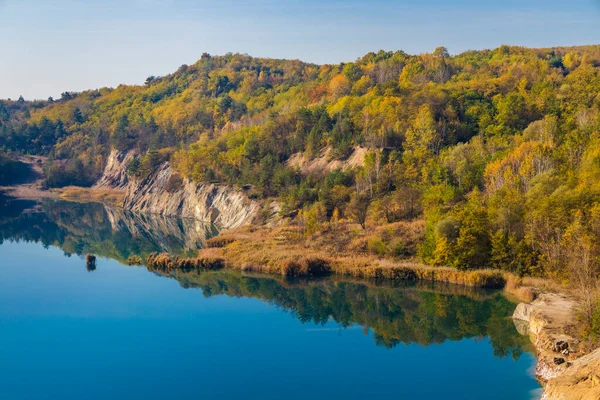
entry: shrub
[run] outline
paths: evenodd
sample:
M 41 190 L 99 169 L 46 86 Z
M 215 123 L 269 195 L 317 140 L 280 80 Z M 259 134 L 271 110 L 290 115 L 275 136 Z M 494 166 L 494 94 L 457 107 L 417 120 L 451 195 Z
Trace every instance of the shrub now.
M 408 250 L 404 243 L 401 239 L 394 239 L 390 245 L 390 249 L 393 255 L 397 257 L 402 257 L 410 255 Z
M 21 162 L 12 160 L 6 156 L 2 153 L 0 153 L 0 185 L 8 185 L 17 183 L 21 183 L 27 180 L 32 178 L 33 174 L 30 168 L 25 164 Z
M 173 257 L 167 254 L 161 254 L 153 253 L 147 257 L 147 263 L 149 268 L 167 272 L 174 269 L 219 269 L 225 267 L 225 260 L 219 257 L 206 256 L 191 258 L 182 258 L 178 256 Z
M 173 193 L 183 188 L 184 183 L 183 179 L 179 174 L 175 173 L 169 177 L 165 189 L 168 193 Z
M 226 237 L 220 237 L 218 236 L 213 238 L 206 240 L 205 245 L 208 248 L 221 248 L 226 246 L 231 243 L 235 242 L 235 239 Z
M 287 276 L 307 276 L 312 277 L 328 275 L 331 271 L 330 263 L 325 259 L 317 257 L 305 257 L 298 260 L 285 260 L 281 268 L 281 274 Z
M 367 244 L 367 250 L 372 253 L 379 255 L 384 255 L 388 252 L 388 248 L 385 242 L 380 238 L 377 237 L 373 237 L 368 239 Z
M 138 256 L 129 256 L 127 260 L 127 265 L 131 266 L 138 265 L 142 265 L 142 261 L 140 257 Z
M 592 314 L 591 323 L 589 327 L 589 335 L 593 340 L 597 340 L 600 336 L 600 300 L 595 303 L 595 305 Z

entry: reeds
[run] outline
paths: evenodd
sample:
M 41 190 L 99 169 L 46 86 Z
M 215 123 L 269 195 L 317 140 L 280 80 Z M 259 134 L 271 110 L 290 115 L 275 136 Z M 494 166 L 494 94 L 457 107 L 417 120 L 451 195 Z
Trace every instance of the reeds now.
M 184 258 L 177 256 L 173 257 L 168 254 L 162 253 L 161 254 L 153 253 L 147 257 L 146 261 L 149 268 L 162 271 L 169 271 L 175 269 L 184 269 L 189 270 L 193 269 L 212 270 L 223 268 L 225 265 L 224 259 L 216 257 L 204 256 L 200 256 L 192 258 Z
M 383 258 L 358 249 L 351 249 L 352 238 L 364 238 L 362 231 L 354 232 L 344 227 L 338 227 L 337 231 L 321 235 L 316 235 L 307 241 L 298 232 L 299 228 L 292 225 L 272 228 L 261 228 L 255 229 L 243 228 L 229 232 L 207 241 L 207 248 L 200 250 L 197 258 L 184 259 L 163 254 L 150 255 L 147 261 L 155 269 L 169 270 L 174 268 L 209 269 L 225 266 L 242 271 L 272 274 L 289 277 L 313 277 L 331 274 L 364 279 L 399 281 L 425 281 L 458 284 L 478 288 L 503 288 L 506 283 L 506 277 L 503 272 L 495 270 L 460 271 L 453 268 L 431 267 L 408 260 Z M 402 226 L 396 223 L 388 227 L 392 239 Z M 339 246 L 332 242 L 337 240 L 345 245 Z M 415 232 L 420 231 L 416 223 L 414 225 Z
M 490 270 L 461 271 L 450 268 L 429 267 L 424 265 L 414 264 L 395 264 L 382 262 L 380 265 L 368 266 L 356 266 L 336 265 L 332 272 L 337 274 L 351 276 L 356 278 L 396 280 L 397 281 L 403 280 L 414 281 L 416 280 L 457 284 L 473 287 L 482 288 L 503 288 L 505 284 L 504 274 L 500 271 Z
M 91 188 L 72 186 L 69 186 L 53 190 L 58 193 L 60 197 L 68 200 L 85 201 L 97 201 L 111 205 L 122 205 L 124 198 L 124 192 L 116 189 L 100 188 Z
M 281 274 L 287 276 L 291 276 L 295 277 L 304 276 L 312 277 L 328 275 L 331 271 L 331 266 L 329 261 L 323 258 L 316 257 L 312 256 L 313 257 L 303 257 L 297 260 L 287 260 L 281 267 Z
M 235 238 L 217 236 L 213 238 L 206 240 L 205 244 L 206 248 L 220 248 L 224 247 L 229 244 L 235 242 Z
M 142 261 L 141 257 L 137 256 L 129 256 L 127 260 L 127 265 L 132 266 L 137 266 L 142 265 Z

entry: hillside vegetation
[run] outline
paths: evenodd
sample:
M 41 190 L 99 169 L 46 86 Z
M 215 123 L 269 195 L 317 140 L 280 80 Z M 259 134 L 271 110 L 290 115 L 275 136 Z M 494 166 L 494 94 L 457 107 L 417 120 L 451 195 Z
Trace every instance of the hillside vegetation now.
M 195 65 L 185 65 L 166 77 L 149 77 L 144 86 L 122 86 L 62 95 L 61 99 L 29 102 L 22 100 L 0 102 L 0 145 L 4 150 L 50 155 L 46 173 L 49 186 L 90 185 L 100 176 L 110 147 L 122 150 L 136 149 L 140 155 L 128 168 L 131 176 L 141 180 L 159 164 L 169 159 L 180 175 L 201 182 L 215 182 L 249 187 L 254 198 L 279 198 L 282 215 L 294 217 L 305 225 L 308 234 L 318 232 L 328 222 L 351 218 L 365 227 L 416 219 L 425 219 L 424 237 L 418 248 L 419 258 L 428 264 L 453 266 L 463 269 L 495 267 L 522 274 L 547 275 L 588 283 L 597 275 L 600 237 L 600 46 L 542 49 L 503 46 L 495 50 L 471 51 L 452 56 L 442 47 L 430 54 L 410 55 L 400 51 L 370 53 L 352 63 L 322 66 L 290 60 L 260 59 L 238 54 L 211 56 L 205 53 Z M 356 148 L 367 149 L 363 166 L 307 176 L 286 163 L 293 155 L 301 154 L 307 161 L 327 153 L 327 158 L 343 160 Z M 372 243 L 373 250 L 393 254 L 403 246 L 391 235 L 383 235 Z

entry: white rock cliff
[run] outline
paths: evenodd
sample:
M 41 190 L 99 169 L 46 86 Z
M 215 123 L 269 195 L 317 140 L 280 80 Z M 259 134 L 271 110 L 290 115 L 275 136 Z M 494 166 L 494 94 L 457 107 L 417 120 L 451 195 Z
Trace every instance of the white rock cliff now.
M 137 212 L 158 214 L 171 217 L 191 218 L 216 225 L 225 229 L 234 228 L 251 223 L 256 217 L 260 209 L 259 202 L 249 199 L 243 191 L 225 185 L 205 184 L 197 184 L 187 179 L 179 180 L 172 179 L 174 172 L 167 161 L 145 179 L 141 180 L 130 179 L 127 175 L 127 166 L 135 156 L 132 152 L 124 153 L 113 150 L 109 156 L 103 175 L 96 184 L 96 188 L 110 188 L 124 191 L 125 197 L 122 205 L 124 209 Z

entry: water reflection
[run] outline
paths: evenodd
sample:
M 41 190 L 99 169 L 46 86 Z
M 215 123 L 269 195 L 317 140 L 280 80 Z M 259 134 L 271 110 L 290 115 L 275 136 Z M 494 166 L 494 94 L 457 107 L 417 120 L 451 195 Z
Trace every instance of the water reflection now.
M 515 306 L 500 293 L 450 285 L 437 285 L 417 283 L 357 282 L 332 278 L 320 280 L 289 280 L 271 277 L 246 275 L 234 271 L 222 270 L 217 272 L 173 271 L 167 274 L 153 271 L 157 274 L 176 280 L 185 288 L 199 288 L 205 297 L 221 295 L 259 299 L 287 311 L 300 321 L 323 325 L 334 320 L 341 330 L 358 324 L 367 332 L 371 330 L 376 343 L 389 348 L 402 344 L 428 345 L 470 338 L 489 338 L 496 356 L 518 358 L 528 345 L 528 338 L 519 335 L 510 317 Z M 158 251 L 192 255 L 209 237 L 218 234 L 218 228 L 195 221 L 136 214 L 94 203 L 85 204 L 60 201 L 31 202 L 27 201 L 3 202 L 0 218 L 0 243 L 5 240 L 42 242 L 45 246 L 58 246 L 68 255 L 94 254 L 124 262 L 131 256 L 138 256 L 143 260 L 147 254 Z M 96 268 L 95 263 L 87 262 L 88 272 Z
M 218 234 L 218 230 L 216 226 L 189 219 L 180 219 L 148 214 L 137 214 L 98 203 L 82 203 L 46 200 L 40 202 L 0 198 L 0 244 L 5 240 L 39 242 L 46 246 L 56 246 L 62 249 L 66 255 L 77 255 L 94 254 L 125 263 L 130 256 L 139 256 L 143 258 L 153 252 L 168 252 L 181 255 L 195 254 L 196 250 L 202 247 L 205 240 Z
M 176 271 L 167 276 L 179 281 L 184 288 L 199 288 L 206 297 L 221 295 L 256 298 L 274 305 L 289 312 L 302 322 L 323 325 L 333 320 L 343 329 L 356 324 L 363 327 L 366 333 L 370 329 L 377 344 L 389 348 L 402 344 L 414 344 L 427 345 L 470 338 L 482 338 L 489 337 L 495 356 L 518 359 L 529 346 L 527 337 L 519 335 L 510 317 L 515 306 L 499 292 L 480 290 L 454 285 L 423 283 L 400 283 L 390 284 L 330 279 L 291 281 L 287 279 L 261 276 L 248 276 L 235 271 L 224 270 L 215 272 L 186 272 Z

